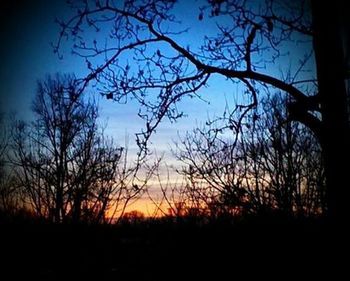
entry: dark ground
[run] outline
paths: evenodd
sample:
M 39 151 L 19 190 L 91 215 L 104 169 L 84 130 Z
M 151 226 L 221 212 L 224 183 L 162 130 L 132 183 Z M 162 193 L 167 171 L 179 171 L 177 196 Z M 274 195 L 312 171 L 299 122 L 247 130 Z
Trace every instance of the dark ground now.
M 232 221 L 224 221 L 218 220 L 203 224 L 196 223 L 191 220 L 176 222 L 164 219 L 160 220 L 151 220 L 130 224 L 125 223 L 121 226 L 67 225 L 56 225 L 34 219 L 1 219 L 1 271 L 0 280 L 202 280 L 242 280 L 246 279 L 269 280 L 273 279 L 284 280 L 318 280 L 348 280 L 350 267 L 349 260 L 348 241 L 344 234 L 336 231 L 321 219 L 268 217 L 253 217 Z

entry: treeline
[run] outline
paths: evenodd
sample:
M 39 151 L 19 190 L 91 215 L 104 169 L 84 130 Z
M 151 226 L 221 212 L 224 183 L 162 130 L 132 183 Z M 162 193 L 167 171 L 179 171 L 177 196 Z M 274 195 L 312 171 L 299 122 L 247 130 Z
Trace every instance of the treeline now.
M 54 222 L 107 222 L 115 218 L 118 213 L 122 213 L 128 203 L 141 195 L 149 177 L 147 172 L 142 180 L 137 180 L 138 188 L 134 188 L 136 166 L 127 165 L 127 148 L 116 145 L 112 138 L 106 136 L 103 128 L 98 122 L 98 107 L 97 102 L 91 99 L 82 91 L 76 78 L 69 75 L 56 75 L 38 83 L 37 92 L 32 105 L 32 111 L 34 115 L 34 121 L 28 122 L 14 119 L 9 122 L 10 127 L 4 128 L 1 143 L 1 209 L 8 213 L 23 211 L 37 217 L 42 217 Z
M 216 217 L 251 214 L 264 214 L 272 212 L 277 212 L 284 215 L 300 216 L 323 215 L 327 207 L 325 197 L 325 179 L 322 160 L 321 149 L 316 138 L 311 131 L 300 123 L 290 121 L 287 112 L 289 101 L 277 94 L 273 96 L 268 95 L 260 102 L 260 106 L 249 112 L 243 112 L 239 107 L 233 112 L 226 110 L 222 117 L 209 121 L 203 126 L 187 133 L 176 145 L 175 156 L 184 164 L 178 172 L 184 176 L 186 182 L 180 186 L 175 186 L 170 184 L 161 184 L 163 199 L 158 201 L 158 206 L 168 206 L 168 213 L 177 216 L 200 217 L 198 216 Z
M 55 222 L 82 222 L 109 223 L 113 221 L 136 222 L 143 220 L 145 216 L 139 212 L 125 213 L 126 205 L 141 197 L 149 187 L 149 178 L 158 177 L 160 187 L 157 194 L 162 198 L 150 198 L 156 206 L 156 215 L 180 218 L 215 218 L 279 212 L 283 214 L 308 216 L 322 214 L 326 209 L 325 198 L 325 180 L 320 147 L 310 130 L 299 123 L 290 121 L 287 112 L 289 101 L 279 95 L 267 95 L 254 110 L 246 111 L 239 107 L 233 112 L 227 109 L 221 117 L 207 122 L 204 126 L 187 133 L 175 144 L 174 155 L 183 165 L 176 171 L 184 177 L 184 184 L 173 186 L 170 182 L 164 183 L 164 175 L 161 171 L 158 160 L 151 164 L 128 163 L 127 149 L 116 144 L 112 138 L 106 136 L 98 121 L 98 105 L 83 92 L 74 76 L 56 75 L 38 83 L 37 93 L 32 105 L 34 120 L 30 123 L 14 119 L 6 123 L 2 117 L 2 131 L 0 147 L 1 166 L 0 201 L 1 211 L 8 214 L 23 212 Z M 139 172 L 143 168 L 142 178 Z

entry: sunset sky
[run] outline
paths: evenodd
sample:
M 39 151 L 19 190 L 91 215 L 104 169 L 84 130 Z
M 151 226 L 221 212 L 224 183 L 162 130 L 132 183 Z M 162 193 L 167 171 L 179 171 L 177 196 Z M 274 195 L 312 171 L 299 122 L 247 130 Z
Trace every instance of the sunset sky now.
M 64 59 L 59 59 L 50 45 L 58 39 L 59 27 L 55 22 L 55 18 L 66 19 L 73 13 L 62 0 L 47 1 L 43 0 L 17 0 L 8 2 L 5 8 L 1 7 L 1 22 L 0 26 L 1 38 L 0 52 L 2 65 L 0 69 L 0 112 L 9 113 L 16 113 L 17 117 L 28 121 L 32 119 L 31 110 L 31 103 L 36 91 L 37 80 L 44 79 L 47 74 L 64 73 L 74 73 L 78 78 L 86 74 L 85 64 L 83 60 L 72 55 L 69 44 L 63 50 Z M 183 118 L 175 125 L 166 120 L 160 125 L 156 133 L 151 140 L 152 143 L 150 147 L 152 151 L 156 149 L 158 155 L 164 154 L 169 163 L 173 163 L 172 155 L 169 149 L 178 136 L 200 124 L 204 123 L 207 119 L 223 112 L 227 100 L 232 99 L 232 89 L 222 89 L 216 87 L 212 89 L 204 89 L 203 99 L 208 102 L 187 99 L 181 106 L 187 116 Z M 99 99 L 102 123 L 107 121 L 106 133 L 114 137 L 120 145 L 124 145 L 127 137 L 130 155 L 136 152 L 135 133 L 140 132 L 145 123 L 137 116 L 138 106 L 134 101 L 121 105 L 101 98 L 96 95 Z M 188 4 L 179 8 L 184 19 L 189 25 L 197 21 L 198 11 L 193 11 Z M 195 31 L 187 35 L 182 39 L 189 44 L 193 43 L 209 31 L 201 27 Z M 147 200 L 142 200 L 129 207 L 139 209 L 147 213 L 152 212 L 152 206 L 142 207 Z
M 63 0 L 48 1 L 44 0 L 16 0 L 7 2 L 6 8 L 2 7 L 0 29 L 1 37 L 0 53 L 1 57 L 0 78 L 0 111 L 7 113 L 16 112 L 20 119 L 31 120 L 30 105 L 35 93 L 37 80 L 44 79 L 46 74 L 65 73 L 74 73 L 78 77 L 82 77 L 87 74 L 84 60 L 71 55 L 70 44 L 65 44 L 63 50 L 63 59 L 59 59 L 54 53 L 50 43 L 58 40 L 59 28 L 54 18 L 67 19 L 72 13 Z M 232 84 L 219 77 L 214 77 L 209 82 L 209 87 L 203 88 L 200 93 L 205 102 L 198 99 L 184 99 L 179 108 L 185 112 L 186 116 L 173 125 L 167 119 L 161 123 L 151 141 L 151 150 L 157 150 L 157 154 L 167 153 L 165 157 L 172 164 L 170 148 L 173 142 L 180 135 L 198 125 L 204 124 L 208 117 L 213 118 L 222 114 L 227 103 L 233 107 L 241 91 L 240 87 Z M 131 154 L 136 151 L 135 138 L 135 133 L 140 132 L 145 123 L 137 116 L 138 104 L 132 101 L 122 105 L 100 98 L 99 102 L 101 110 L 101 119 L 108 122 L 106 133 L 113 136 L 119 144 L 124 145 L 126 136 L 129 140 L 129 150 Z M 206 34 L 215 34 L 215 22 L 211 21 L 198 22 L 199 9 L 192 6 L 194 2 L 198 8 L 198 1 L 183 1 L 177 7 L 175 12 L 182 22 L 183 27 L 191 27 L 188 33 L 183 34 L 179 42 L 196 48 Z M 93 89 L 89 91 L 97 97 Z M 291 63 L 290 59 L 286 62 Z
M 169 277 L 180 280 L 193 275 L 195 280 L 211 276 L 218 280 L 254 273 L 262 280 L 265 273 L 271 279 L 270 268 L 298 276 L 332 273 L 343 276 L 341 268 L 346 268 L 344 255 L 349 242 L 348 232 L 350 177 L 346 163 L 350 157 L 350 18 L 345 1 L 305 0 L 0 0 L 0 227 L 1 253 L 0 274 L 11 280 L 65 280 L 69 278 L 104 280 L 162 280 Z

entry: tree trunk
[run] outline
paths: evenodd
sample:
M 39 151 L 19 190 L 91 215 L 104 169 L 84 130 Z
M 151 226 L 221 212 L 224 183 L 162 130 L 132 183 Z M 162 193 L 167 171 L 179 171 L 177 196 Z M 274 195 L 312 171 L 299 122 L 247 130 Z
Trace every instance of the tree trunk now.
M 350 180 L 350 171 L 348 162 L 350 158 L 349 147 L 349 128 L 347 104 L 347 96 L 345 84 L 345 75 L 344 50 L 342 42 L 341 28 L 339 18 L 339 12 L 341 8 L 337 6 L 338 2 L 331 4 L 327 1 L 312 0 L 312 5 L 314 36 L 313 40 L 316 62 L 318 85 L 322 117 L 321 142 L 324 160 L 326 181 L 326 196 L 328 212 L 327 213 L 330 219 L 335 222 L 343 222 L 347 216 L 348 212 Z

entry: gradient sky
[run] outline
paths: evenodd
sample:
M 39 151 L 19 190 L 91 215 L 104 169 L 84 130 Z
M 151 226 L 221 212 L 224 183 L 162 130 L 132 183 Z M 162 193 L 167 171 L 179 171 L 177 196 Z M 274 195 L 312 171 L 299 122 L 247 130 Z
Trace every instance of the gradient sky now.
M 58 39 L 59 29 L 54 18 L 67 19 L 72 13 L 63 0 L 8 0 L 1 2 L 0 17 L 0 54 L 1 58 L 0 77 L 0 112 L 9 113 L 15 112 L 18 118 L 31 121 L 31 103 L 36 91 L 37 80 L 44 79 L 47 74 L 64 73 L 75 73 L 78 78 L 86 74 L 86 65 L 81 59 L 71 55 L 69 46 L 62 51 L 64 56 L 61 61 L 54 52 L 50 44 Z M 225 105 L 225 100 L 230 98 L 232 94 L 232 89 L 222 89 L 216 87 L 212 89 L 203 89 L 203 97 L 211 104 L 195 99 L 185 99 L 179 106 L 188 115 L 175 124 L 165 120 L 159 127 L 156 134 L 151 138 L 151 150 L 157 149 L 157 155 L 164 153 L 169 162 L 173 163 L 169 149 L 174 140 L 181 134 L 206 121 L 208 117 L 223 113 Z M 132 155 L 136 150 L 134 133 L 140 132 L 144 125 L 143 121 L 137 116 L 138 106 L 134 101 L 123 106 L 100 98 L 101 120 L 107 120 L 106 134 L 113 136 L 120 145 L 124 145 L 126 136 L 129 140 L 129 150 Z M 185 5 L 178 8 L 187 26 L 197 22 L 198 12 Z M 207 29 L 200 27 L 183 38 L 183 42 L 194 44 L 202 39 Z M 221 81 L 217 81 L 218 86 Z
M 66 5 L 64 0 L 53 0 L 49 1 L 43 0 L 8 0 L 2 2 L 0 32 L 1 38 L 0 53 L 1 57 L 0 80 L 0 112 L 16 112 L 19 117 L 27 120 L 31 119 L 30 106 L 36 90 L 37 80 L 44 79 L 46 74 L 53 74 L 57 72 L 68 73 L 75 73 L 79 78 L 86 73 L 85 63 L 81 59 L 71 55 L 69 47 L 63 49 L 64 59 L 60 60 L 53 52 L 50 43 L 57 41 L 59 29 L 58 25 L 54 22 L 55 18 L 67 18 L 72 12 Z M 162 150 L 168 150 L 168 144 L 172 144 L 172 139 L 177 139 L 177 131 L 191 130 L 195 125 L 206 121 L 207 117 L 222 113 L 225 106 L 225 100 L 232 98 L 233 89 L 224 89 L 220 87 L 202 90 L 203 96 L 210 104 L 196 99 L 187 99 L 179 106 L 188 115 L 174 125 L 164 121 L 160 126 L 152 139 L 154 146 Z M 133 146 L 134 134 L 140 130 L 144 124 L 137 116 L 138 104 L 130 102 L 125 105 L 121 105 L 101 99 L 100 102 L 102 119 L 108 119 L 107 133 L 114 135 L 120 143 L 124 143 L 125 135 L 129 135 L 131 149 Z M 198 10 L 189 9 L 190 5 L 183 4 L 178 8 L 182 17 L 186 21 L 183 25 L 190 25 L 197 22 Z M 198 26 L 196 30 L 192 30 L 189 35 L 182 38 L 188 44 L 193 45 L 201 40 L 208 29 Z M 221 84 L 220 79 L 216 82 L 214 77 L 214 84 Z
M 0 75 L 0 112 L 16 112 L 19 118 L 27 120 L 31 119 L 30 106 L 35 93 L 37 80 L 45 78 L 46 74 L 65 73 L 74 73 L 78 78 L 86 74 L 86 66 L 83 60 L 71 55 L 69 45 L 62 49 L 64 57 L 61 61 L 54 52 L 50 44 L 58 39 L 59 27 L 55 22 L 55 18 L 66 19 L 73 13 L 66 5 L 64 0 L 6 0 L 1 2 L 0 15 L 0 54 L 1 58 Z M 169 148 L 173 141 L 177 139 L 178 134 L 183 134 L 186 130 L 190 130 L 197 125 L 204 124 L 208 117 L 213 117 L 222 114 L 227 103 L 233 107 L 237 98 L 241 92 L 240 87 L 228 83 L 224 78 L 216 77 L 210 79 L 211 87 L 205 88 L 200 92 L 205 102 L 198 99 L 184 99 L 178 107 L 188 115 L 172 125 L 167 119 L 160 124 L 155 135 L 151 139 L 151 150 L 157 148 L 158 155 L 166 151 L 166 156 L 171 162 L 171 155 Z M 101 115 L 102 119 L 108 121 L 106 133 L 115 137 L 119 144 L 124 145 L 125 137 L 129 136 L 129 149 L 132 153 L 136 149 L 134 134 L 140 131 L 144 124 L 142 120 L 137 117 L 138 106 L 134 101 L 122 106 L 109 100 L 100 99 Z M 191 27 L 190 31 L 179 38 L 180 43 L 194 47 L 207 35 L 214 31 L 212 22 L 206 21 L 198 22 L 199 9 L 192 9 L 193 1 L 183 1 L 177 8 L 175 12 L 180 18 L 184 27 Z

